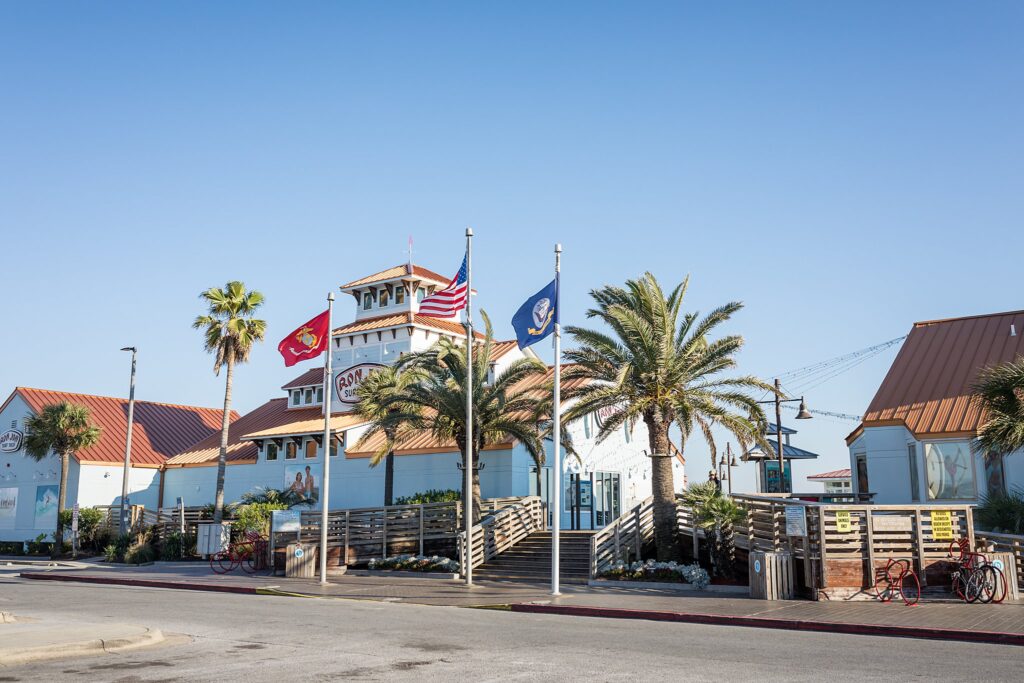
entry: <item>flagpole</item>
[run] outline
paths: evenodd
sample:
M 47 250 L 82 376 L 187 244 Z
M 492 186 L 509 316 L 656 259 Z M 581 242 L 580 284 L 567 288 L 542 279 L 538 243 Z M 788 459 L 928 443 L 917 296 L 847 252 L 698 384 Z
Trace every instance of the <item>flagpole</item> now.
M 472 242 L 473 232 L 472 228 L 467 228 L 465 233 L 467 242 L 466 253 L 467 282 L 466 317 L 466 358 L 467 362 L 466 377 L 466 454 L 464 489 L 464 514 L 466 542 L 463 556 L 465 565 L 463 569 L 466 586 L 472 586 L 472 570 L 473 496 L 474 453 L 473 422 L 473 353 L 472 348 L 473 336 L 472 313 Z
M 555 272 L 556 290 L 555 294 L 554 365 L 552 422 L 554 451 L 553 476 L 554 484 L 551 498 L 553 511 L 552 518 L 552 542 L 551 595 L 556 596 L 560 595 L 560 578 L 559 574 L 560 556 L 561 474 L 560 422 L 560 369 L 561 365 L 560 356 L 560 258 L 562 250 L 561 244 L 555 244 Z
M 332 338 L 332 317 L 333 303 L 335 298 L 333 292 L 329 292 L 327 297 L 328 307 L 327 343 L 323 387 L 324 432 L 323 437 L 323 465 L 320 500 L 322 508 L 321 514 L 320 561 L 320 585 L 327 585 L 328 526 L 330 446 L 331 433 L 330 424 L 332 397 L 331 387 L 332 381 L 332 350 L 330 345 Z

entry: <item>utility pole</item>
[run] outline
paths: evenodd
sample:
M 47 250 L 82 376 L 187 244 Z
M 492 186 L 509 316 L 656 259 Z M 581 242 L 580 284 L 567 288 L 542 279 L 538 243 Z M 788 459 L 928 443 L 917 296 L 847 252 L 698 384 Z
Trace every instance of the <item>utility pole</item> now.
M 128 495 L 133 424 L 133 417 L 135 397 L 136 362 L 137 347 L 123 347 L 121 351 L 131 351 L 131 366 L 130 387 L 127 422 L 127 431 L 123 470 L 122 492 L 121 497 L 119 521 L 119 533 L 123 535 L 127 532 L 126 507 L 128 503 Z

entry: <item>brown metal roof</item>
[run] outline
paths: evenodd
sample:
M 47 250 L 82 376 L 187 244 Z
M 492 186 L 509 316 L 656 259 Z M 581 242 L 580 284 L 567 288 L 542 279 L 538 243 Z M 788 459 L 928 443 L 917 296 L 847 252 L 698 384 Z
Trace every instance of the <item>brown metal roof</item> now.
M 243 434 L 242 439 L 252 439 L 313 434 L 322 434 L 324 427 L 323 413 L 316 408 L 313 416 L 306 415 L 279 425 Z M 366 423 L 367 420 L 352 413 L 333 413 L 331 417 L 331 432 L 337 432 Z M 294 419 L 299 411 L 291 410 L 288 415 Z
M 851 468 L 846 468 L 808 476 L 807 479 L 812 480 L 841 479 L 846 479 L 851 478 Z
M 980 370 L 987 366 L 1013 360 L 1024 353 L 1024 311 L 921 322 L 915 324 L 865 413 L 863 423 L 846 440 L 850 444 L 866 426 L 905 425 L 914 435 L 973 435 L 982 423 L 983 415 L 977 403 L 972 400 L 971 388 Z M 1017 334 L 1011 337 L 1011 324 Z
M 429 269 L 416 265 L 412 265 L 412 273 L 408 264 L 402 264 L 359 279 L 340 286 L 342 290 L 390 280 L 412 276 L 428 280 L 446 286 L 451 280 L 451 276 L 446 277 Z
M 320 385 L 323 383 L 323 373 L 324 369 L 322 366 L 309 369 L 301 375 L 280 387 L 284 390 L 301 387 Z
M 255 444 L 242 439 L 242 435 L 280 425 L 304 417 L 309 417 L 305 413 L 320 414 L 320 408 L 288 410 L 286 398 L 275 398 L 233 421 L 229 428 L 228 450 L 227 459 L 228 463 L 243 462 L 256 462 L 258 448 Z M 187 447 L 166 461 L 166 467 L 215 464 L 219 455 L 220 434 L 218 430 L 202 440 Z
M 171 404 L 136 400 L 134 410 L 131 460 L 133 465 L 157 467 L 182 450 L 213 433 L 219 433 L 223 409 Z M 18 394 L 36 414 L 45 406 L 64 401 L 82 405 L 89 409 L 92 419 L 102 430 L 99 443 L 74 455 L 81 463 L 123 464 L 127 427 L 128 400 L 124 398 L 100 396 L 22 387 L 16 387 L 12 395 Z M 231 419 L 238 419 L 238 414 L 232 410 Z
M 444 331 L 451 334 L 465 336 L 465 329 L 461 323 L 409 313 L 400 313 L 389 315 L 379 316 L 357 321 L 333 330 L 332 335 L 338 335 L 362 333 L 409 325 L 413 325 L 434 330 Z M 483 339 L 485 335 L 474 331 L 475 338 Z

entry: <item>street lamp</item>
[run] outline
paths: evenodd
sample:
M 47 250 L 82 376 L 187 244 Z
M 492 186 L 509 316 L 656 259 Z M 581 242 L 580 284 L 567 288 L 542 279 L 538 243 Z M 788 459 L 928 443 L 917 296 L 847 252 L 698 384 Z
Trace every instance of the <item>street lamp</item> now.
M 137 347 L 123 347 L 120 351 L 131 352 L 132 356 L 131 366 L 130 389 L 127 422 L 127 433 L 124 459 L 119 531 L 122 535 L 126 533 L 126 522 L 125 511 L 128 495 L 128 491 L 133 423 Z
M 728 494 L 732 496 L 732 468 L 738 466 L 738 463 L 735 456 L 731 450 L 731 443 L 727 443 L 727 448 L 726 453 L 722 455 L 720 466 L 726 468 L 726 472 L 724 477 L 728 483 Z
M 799 401 L 800 405 L 796 419 L 809 419 L 813 417 L 807 408 L 803 397 L 796 399 L 782 399 L 782 393 L 780 379 L 774 379 L 775 394 L 773 400 L 758 402 L 762 404 L 774 403 L 776 416 L 776 431 L 779 468 L 779 479 L 780 493 L 786 493 L 785 476 L 785 466 L 783 446 L 781 418 L 781 404 L 783 403 Z M 767 467 L 765 473 L 766 480 L 765 484 L 767 489 Z

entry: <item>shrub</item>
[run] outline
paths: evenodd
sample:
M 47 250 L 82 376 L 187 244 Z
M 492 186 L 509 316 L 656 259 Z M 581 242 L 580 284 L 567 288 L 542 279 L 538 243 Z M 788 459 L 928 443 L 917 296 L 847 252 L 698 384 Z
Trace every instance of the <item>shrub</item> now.
M 372 559 L 369 563 L 369 570 L 391 570 L 421 572 L 435 572 L 454 573 L 459 571 L 459 563 L 449 558 L 438 556 L 421 556 L 405 554 L 382 559 Z
M 422 504 L 442 502 L 456 502 L 462 500 L 462 494 L 458 491 L 451 489 L 443 490 L 431 489 L 426 491 L 421 492 L 408 496 L 396 498 L 394 502 L 395 505 L 405 505 Z
M 113 542 L 109 544 L 105 547 L 103 552 L 105 561 L 113 563 L 124 562 L 126 553 L 133 542 L 131 534 L 121 534 L 115 538 Z
M 288 509 L 289 506 L 283 503 L 254 503 L 241 504 L 234 509 L 235 518 L 232 524 L 232 530 L 237 534 L 254 531 L 264 535 L 270 534 L 271 511 Z
M 97 508 L 79 508 L 79 527 L 78 531 L 80 548 L 94 550 L 104 547 L 109 537 L 109 532 L 99 529 L 105 518 L 105 514 Z M 68 509 L 60 513 L 59 518 L 64 538 L 71 538 L 71 532 L 73 511 Z
M 0 542 L 0 555 L 14 555 L 19 556 L 25 553 L 24 542 Z
M 619 562 L 600 574 L 600 578 L 628 581 L 670 582 L 689 583 L 699 590 L 703 590 L 708 585 L 710 578 L 707 572 L 697 564 L 685 565 L 674 562 L 658 562 L 654 560 L 648 560 L 644 562 L 634 562 L 630 564 Z
M 32 555 L 51 555 L 52 543 L 47 541 L 47 534 L 40 534 L 33 540 L 27 541 L 27 554 Z
M 131 564 L 144 564 L 149 562 L 153 562 L 156 558 L 156 551 L 152 544 L 144 540 L 141 537 L 127 549 L 124 555 L 124 562 Z
M 984 527 L 992 531 L 1018 535 L 1024 533 L 1024 490 L 1018 487 L 1008 492 L 988 495 L 983 498 L 981 504 L 975 509 L 974 518 Z
M 195 536 L 191 534 L 182 535 L 179 531 L 171 532 L 163 541 L 160 550 L 160 559 L 167 561 L 179 560 L 196 555 L 196 546 L 197 540 Z

